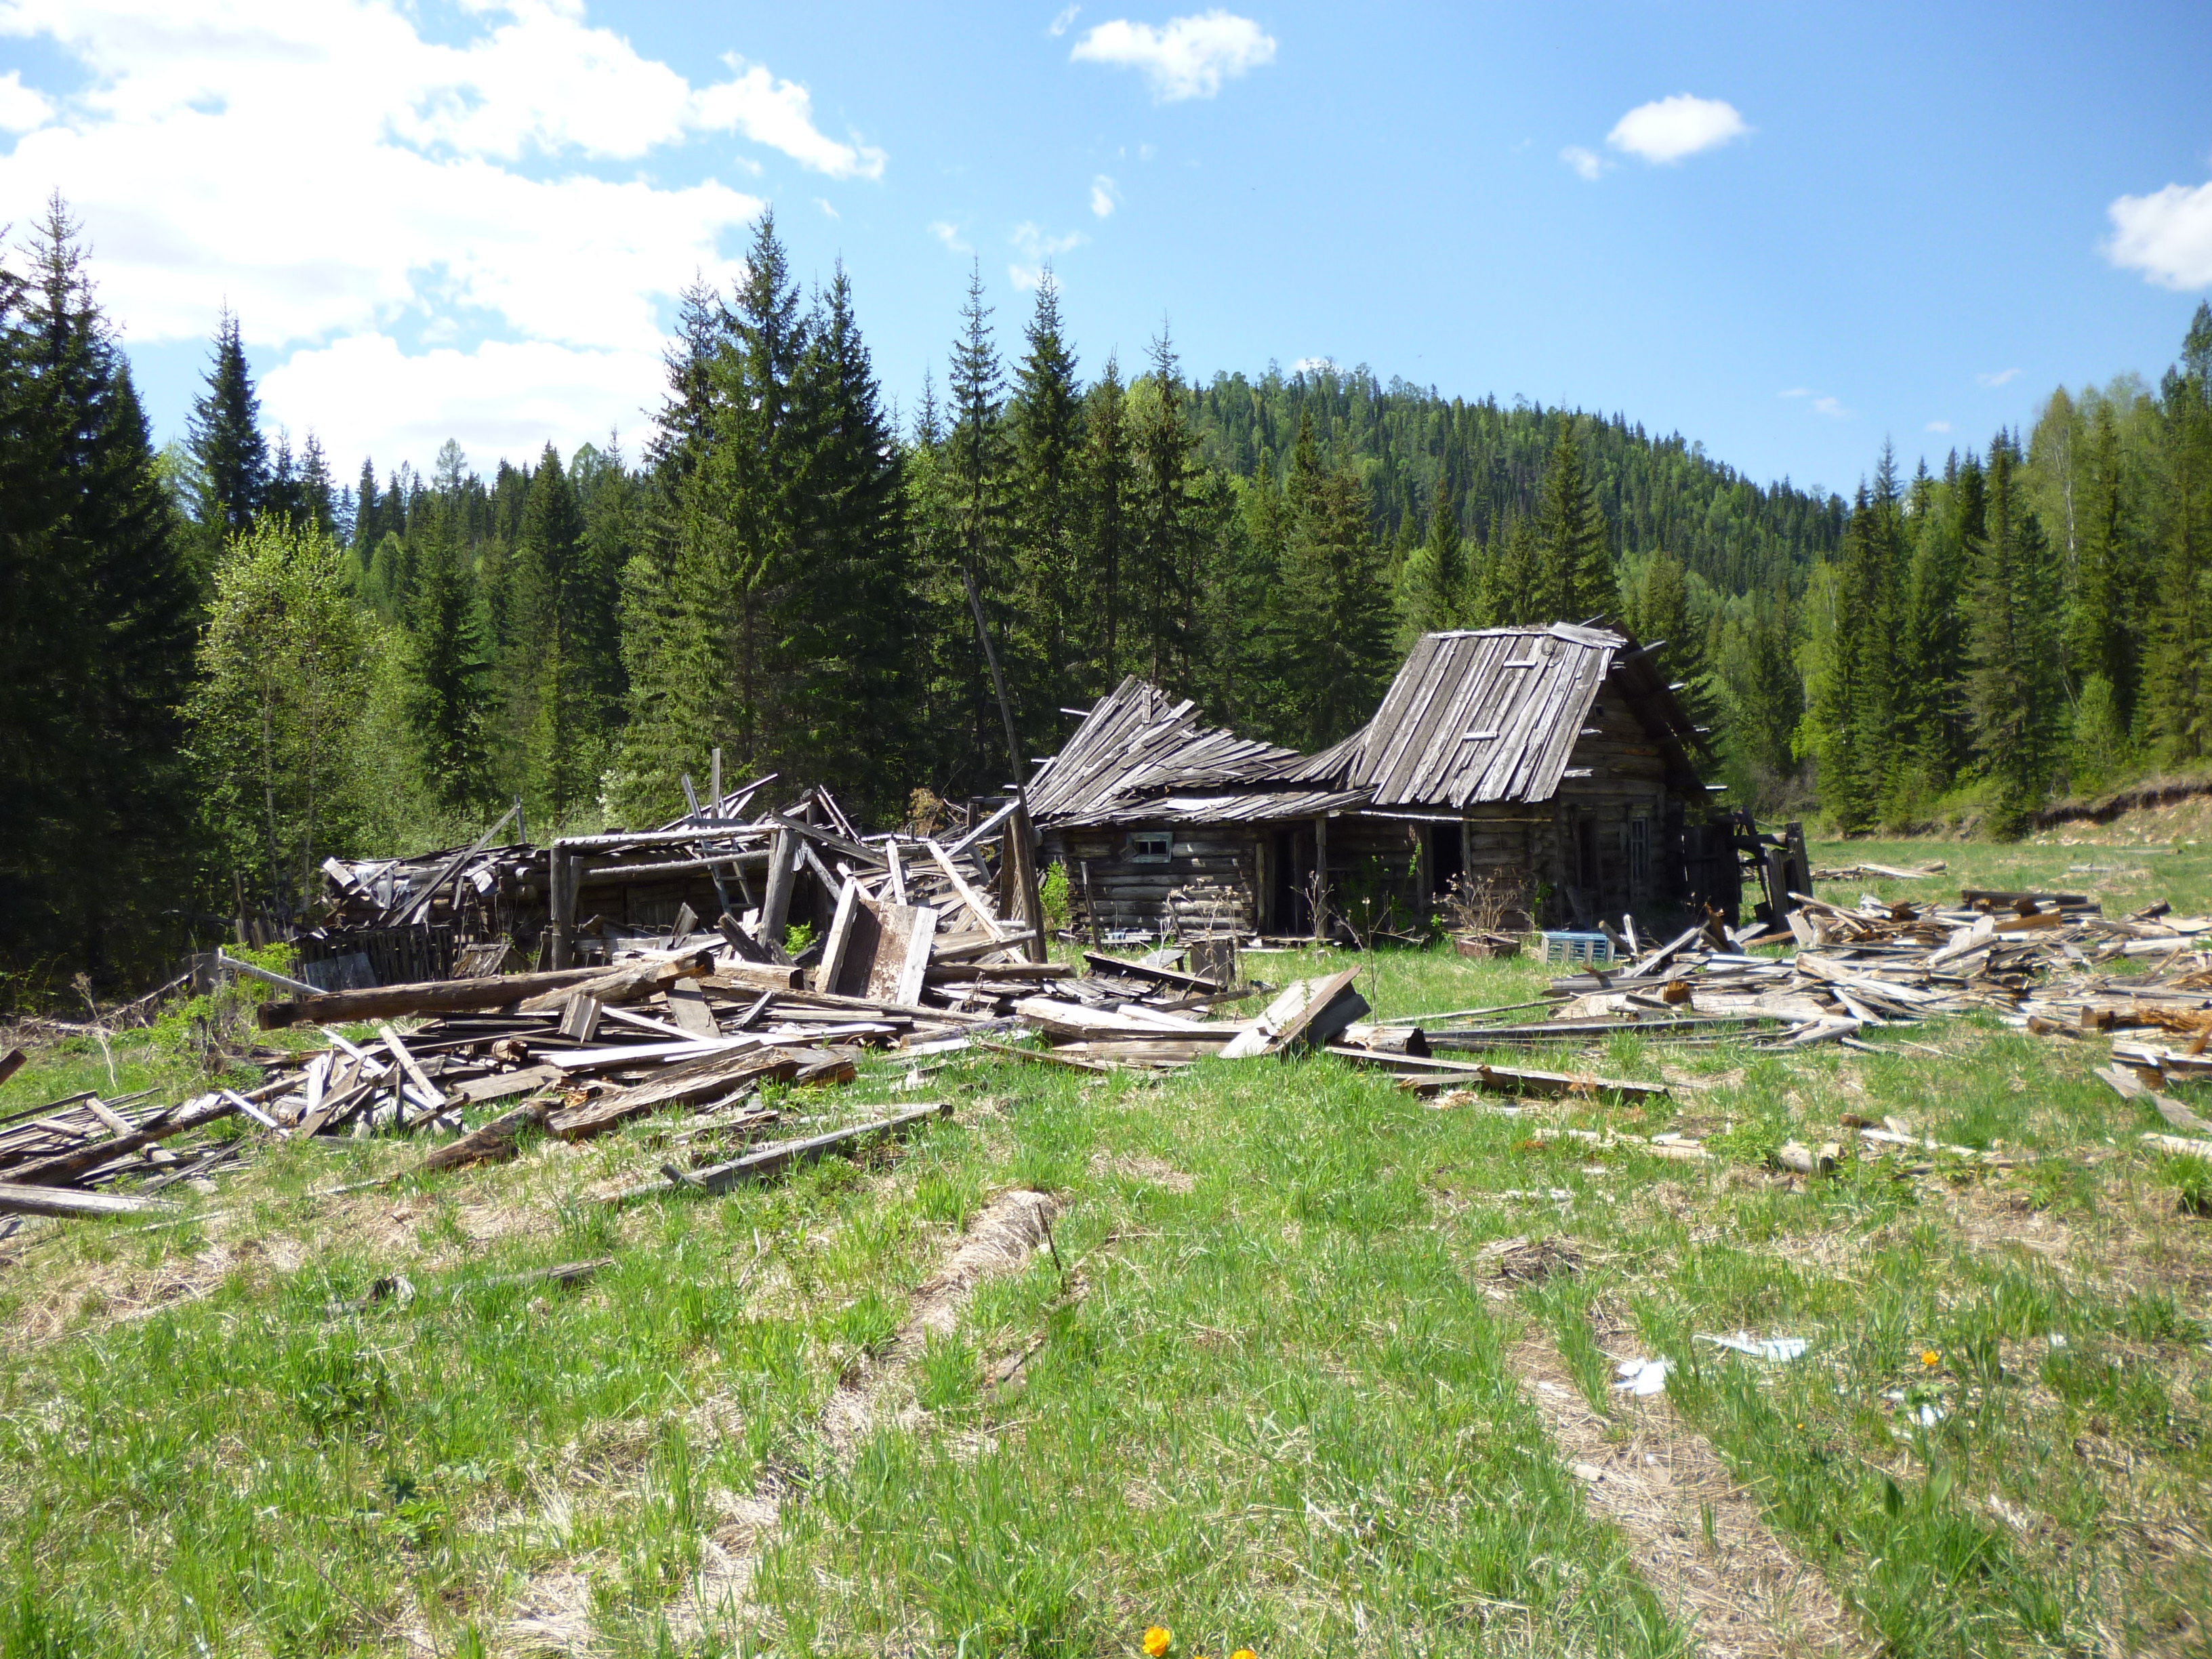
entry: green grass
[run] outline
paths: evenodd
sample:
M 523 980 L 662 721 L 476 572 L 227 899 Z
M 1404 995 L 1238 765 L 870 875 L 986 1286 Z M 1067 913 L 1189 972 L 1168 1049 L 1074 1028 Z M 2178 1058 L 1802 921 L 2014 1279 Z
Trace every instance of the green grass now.
M 1425 1105 L 1336 1060 L 1208 1066 L 1161 1082 L 994 1063 L 940 1074 L 958 1117 L 865 1164 L 830 1162 L 775 1188 L 606 1211 L 587 1189 L 665 1158 L 665 1122 L 382 1193 L 318 1200 L 310 1190 L 398 1167 L 408 1149 L 380 1141 L 280 1147 L 197 1205 L 199 1223 L 149 1233 L 125 1222 L 44 1231 L 0 1270 L 0 1653 L 398 1653 L 410 1629 L 443 1654 L 490 1647 L 525 1586 L 574 1571 L 607 1651 L 667 1651 L 673 1607 L 734 1494 L 780 1491 L 785 1512 L 754 1581 L 754 1651 L 1128 1654 L 1150 1623 L 1173 1628 L 1178 1651 L 1688 1654 L 1693 1644 L 1637 1577 L 1622 1537 L 1591 1515 L 1504 1360 L 1528 1332 L 1546 1332 L 1594 1401 L 1630 1349 L 1673 1359 L 1672 1399 L 1759 1498 L 1771 1522 L 1898 1655 L 2205 1650 L 2212 1457 L 2211 1245 L 2202 1164 L 2127 1150 L 2154 1119 L 2088 1077 L 2103 1044 L 2063 1045 L 1963 1020 L 1913 1032 L 1946 1057 L 1613 1046 L 1604 1070 L 1711 1082 L 1644 1108 L 1569 1107 L 1559 1121 L 1647 1133 L 1693 1121 L 1724 1158 L 1714 1167 L 1529 1139 L 1528 1120 Z M 1060 1196 L 1054 1250 L 981 1287 L 951 1336 L 931 1339 L 905 1373 L 913 1408 L 840 1460 L 820 1426 L 838 1380 L 884 1347 L 970 1215 L 1013 1185 Z M 2045 1152 L 2045 1163 L 1958 1186 L 1862 1163 L 1808 1188 L 1762 1167 L 1781 1139 L 1831 1138 L 1840 1111 L 1899 1112 L 1941 1139 Z M 1362 983 L 1386 1012 L 1517 1001 L 1543 981 L 1541 968 L 1414 952 L 1379 956 Z M 1816 861 L 1950 860 L 1948 876 L 1897 891 L 2044 882 L 2080 848 L 1820 847 Z M 1480 1278 L 1480 1247 L 1513 1235 L 1559 1237 L 1583 1270 L 1515 1287 Z M 2188 849 L 2107 903 L 2212 904 L 2211 861 Z M 0 1109 L 83 1087 L 98 1051 L 52 1053 L 0 1093 Z M 1695 1340 L 1738 1328 L 1809 1339 L 1802 1360 L 1767 1366 Z M 615 1265 L 571 1290 L 487 1285 L 500 1274 L 603 1254 Z M 881 1093 L 889 1066 L 807 1108 L 846 1115 Z M 416 1295 L 331 1316 L 398 1267 Z M 118 1047 L 121 1085 L 183 1062 Z M 1318 962 L 1261 956 L 1251 970 L 1279 981 Z M 986 1366 L 1027 1352 L 1017 1381 L 987 1387 Z M 179 1280 L 206 1293 L 134 1317 Z

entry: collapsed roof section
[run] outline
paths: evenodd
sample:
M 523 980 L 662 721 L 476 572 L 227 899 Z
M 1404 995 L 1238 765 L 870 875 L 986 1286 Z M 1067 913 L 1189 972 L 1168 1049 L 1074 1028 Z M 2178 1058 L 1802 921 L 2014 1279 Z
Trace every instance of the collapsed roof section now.
M 1305 817 L 1363 804 L 1364 792 L 1324 787 L 1282 787 L 1281 775 L 1302 761 L 1297 751 L 1204 726 L 1194 716 L 1192 701 L 1174 702 L 1158 688 L 1133 675 L 1096 704 L 1057 756 L 1048 761 L 1027 793 L 1030 816 L 1039 826 L 1134 824 L 1176 821 L 1212 823 Z
M 1552 799 L 1569 772 L 1571 756 L 1608 677 L 1663 757 L 1672 781 L 1688 790 L 1700 787 L 1692 754 L 1705 752 L 1704 741 L 1645 648 L 1624 633 L 1598 628 L 1557 624 L 1425 634 L 1418 641 L 1372 719 L 1356 733 L 1281 774 L 1283 781 L 1363 793 L 1375 807 L 1427 806 L 1458 810 L 1486 803 L 1534 803 Z

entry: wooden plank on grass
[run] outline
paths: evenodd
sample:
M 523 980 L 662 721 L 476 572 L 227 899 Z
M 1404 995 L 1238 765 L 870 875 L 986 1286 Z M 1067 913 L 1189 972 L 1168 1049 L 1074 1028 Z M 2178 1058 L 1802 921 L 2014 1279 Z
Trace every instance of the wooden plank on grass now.
M 0 1214 L 19 1214 L 76 1218 L 133 1214 L 172 1209 L 175 1206 L 161 1200 L 135 1195 L 94 1193 L 8 1182 L 0 1183 Z
M 950 1102 L 918 1108 L 884 1119 L 805 1139 L 776 1144 L 723 1164 L 690 1172 L 681 1183 L 717 1194 L 769 1177 L 818 1159 L 832 1152 L 845 1152 L 858 1149 L 862 1143 L 878 1135 L 900 1133 L 930 1118 L 951 1115 Z M 614 1201 L 669 1189 L 655 1185 L 617 1194 Z
M 787 1079 L 796 1075 L 805 1062 L 799 1055 L 780 1050 L 751 1050 L 738 1055 L 720 1056 L 677 1069 L 669 1075 L 631 1088 L 615 1091 L 589 1103 L 555 1112 L 546 1120 L 549 1130 L 563 1139 L 576 1140 L 601 1133 L 635 1116 L 762 1081 Z

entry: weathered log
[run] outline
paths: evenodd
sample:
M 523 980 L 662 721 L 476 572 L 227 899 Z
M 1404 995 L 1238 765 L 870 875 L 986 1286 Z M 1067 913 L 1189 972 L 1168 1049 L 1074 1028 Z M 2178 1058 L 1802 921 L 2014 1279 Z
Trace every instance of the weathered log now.
M 0 1183 L 0 1214 L 23 1214 L 68 1218 L 101 1217 L 169 1210 L 175 1206 L 164 1201 L 137 1195 L 94 1193 L 7 1182 Z
M 606 970 L 599 967 L 341 991 L 265 1003 L 257 1011 L 262 1029 L 277 1029 L 298 1024 L 343 1024 L 417 1014 L 500 1007 L 544 992 L 565 989 L 605 976 Z
M 798 1165 L 816 1161 L 830 1152 L 849 1149 L 876 1135 L 897 1133 L 933 1116 L 949 1116 L 952 1109 L 949 1102 L 916 1108 L 890 1118 L 764 1148 L 726 1163 L 685 1173 L 679 1184 L 718 1193 L 776 1175 Z M 635 1188 L 613 1196 L 612 1203 L 671 1190 L 678 1182 Z
M 414 1175 L 459 1167 L 478 1162 L 501 1160 L 515 1155 L 519 1136 L 525 1128 L 543 1124 L 556 1105 L 551 1099 L 529 1101 L 496 1117 L 424 1157 L 406 1173 Z

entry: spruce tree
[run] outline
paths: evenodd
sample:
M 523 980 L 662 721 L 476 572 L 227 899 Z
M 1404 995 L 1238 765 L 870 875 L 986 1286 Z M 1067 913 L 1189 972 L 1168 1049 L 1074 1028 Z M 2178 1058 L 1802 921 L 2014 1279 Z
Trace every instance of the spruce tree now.
M 1085 636 L 1091 610 L 1085 603 L 1081 473 L 1084 403 L 1076 374 L 1076 358 L 1063 332 L 1057 283 L 1048 264 L 1042 274 L 1008 412 L 1012 437 L 1013 521 L 1022 599 L 1018 659 L 1008 671 L 1033 696 L 1020 701 L 1047 710 L 1084 695 L 1083 660 L 1091 643 Z
M 791 722 L 781 734 L 775 764 L 831 787 L 852 810 L 873 817 L 894 812 L 905 803 L 896 771 L 912 745 L 908 546 L 901 515 L 901 473 L 896 439 L 854 310 L 850 281 L 840 264 L 811 318 L 793 398 L 807 441 L 798 491 L 801 508 L 787 623 Z
M 520 616 L 516 652 L 508 665 L 513 724 L 530 761 L 525 795 L 556 823 L 587 800 L 597 774 L 595 740 L 603 732 L 605 669 L 593 658 L 608 631 L 600 626 L 599 612 L 611 612 L 613 594 L 603 590 L 586 558 L 584 519 L 556 450 L 548 442 L 532 477 L 516 562 L 516 602 Z
M 2180 362 L 2162 378 L 2157 409 L 2160 495 L 2158 566 L 2147 698 L 2149 726 L 2160 757 L 2169 764 L 2194 764 L 2212 752 L 2212 303 L 2200 304 L 2185 341 Z
M 188 418 L 189 444 L 200 472 L 202 492 L 197 518 L 210 547 L 251 527 L 270 483 L 270 459 L 261 428 L 258 400 L 243 352 L 238 319 L 226 307 L 222 314 L 204 389 Z
M 1002 412 L 1003 376 L 991 331 L 978 263 L 973 267 L 948 379 L 950 419 L 944 445 L 946 500 L 958 569 L 943 573 L 939 603 L 953 611 L 966 606 L 965 580 L 972 575 L 980 590 L 993 644 L 1003 655 L 1011 634 L 1013 587 L 1006 559 L 1009 495 L 1009 448 Z M 968 688 L 964 765 L 971 777 L 997 779 L 1001 773 L 995 758 L 1005 742 L 985 660 L 971 634 L 963 645 L 957 626 L 948 623 L 941 637 L 950 650 L 946 668 Z M 1024 759 L 1013 756 L 1007 764 L 1022 766 Z
M 492 783 L 485 729 L 491 685 L 491 666 L 480 599 L 448 522 L 440 522 L 428 533 L 407 639 L 405 712 L 423 781 L 441 806 L 458 811 L 485 801 Z
M 1101 378 L 1087 395 L 1083 477 L 1089 574 L 1086 592 L 1097 617 L 1095 651 L 1097 667 L 1094 692 L 1110 690 L 1127 672 L 1126 580 L 1129 566 L 1130 499 L 1134 483 L 1126 391 L 1119 375 L 1117 358 L 1109 353 Z
M 1164 326 L 1152 343 L 1150 368 L 1135 407 L 1130 437 L 1133 478 L 1133 553 L 1141 592 L 1146 672 L 1157 684 L 1189 685 L 1194 665 L 1205 653 L 1197 623 L 1206 541 L 1199 514 L 1197 446 L 1185 412 L 1189 393 L 1181 380 L 1179 363 Z
M 1285 559 L 1285 654 L 1299 676 L 1291 690 L 1291 718 L 1299 744 L 1316 750 L 1338 741 L 1371 714 L 1394 665 L 1390 645 L 1390 616 L 1363 490 L 1349 469 L 1322 465 L 1310 412 L 1304 410 L 1292 457 L 1289 495 L 1292 524 Z
M 1408 556 L 1400 584 L 1401 612 L 1407 633 L 1414 635 L 1459 627 L 1468 611 L 1468 579 L 1456 515 L 1444 490 L 1439 487 L 1431 505 L 1426 534 L 1421 544 Z
M 2056 761 L 2061 696 L 2057 659 L 2057 580 L 2049 544 L 2020 486 L 2018 447 L 2011 437 L 2000 432 L 1989 453 L 1984 533 L 1969 545 L 1970 665 L 1965 686 L 1978 750 L 1992 786 L 1990 826 L 1997 834 L 2016 834 L 2044 793 Z
M 1619 609 L 1604 516 L 1597 507 L 1575 434 L 1573 417 L 1563 419 L 1545 473 L 1536 533 L 1540 555 L 1544 602 L 1552 614 L 1543 619 L 1579 623 Z
M 31 235 L 28 276 L 0 267 L 0 965 L 88 969 L 103 984 L 164 963 L 180 945 L 180 911 L 190 908 L 191 860 L 199 848 L 190 815 L 194 794 L 179 713 L 189 684 L 200 591 L 124 354 L 95 302 L 74 223 L 57 195 Z

